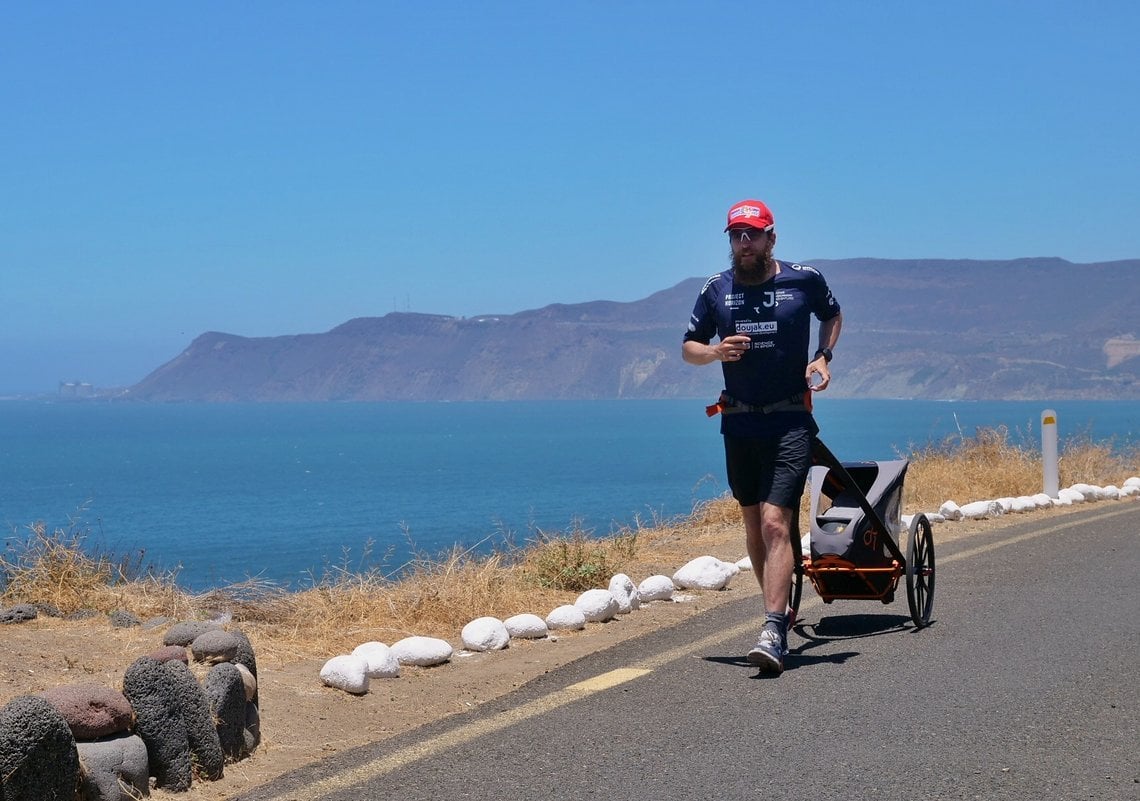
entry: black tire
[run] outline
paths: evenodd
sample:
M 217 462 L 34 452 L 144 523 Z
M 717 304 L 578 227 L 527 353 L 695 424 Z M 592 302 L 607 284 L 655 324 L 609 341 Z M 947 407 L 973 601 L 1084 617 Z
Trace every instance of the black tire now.
M 933 607 L 935 583 L 935 554 L 931 523 L 924 514 L 918 514 L 912 519 L 909 529 L 909 538 L 907 550 L 906 572 L 907 596 L 911 617 L 916 627 L 920 628 L 929 624 Z
M 804 574 L 801 535 L 799 528 L 799 514 L 798 509 L 794 514 L 790 533 L 793 557 L 793 572 L 791 580 L 788 603 L 789 615 L 789 629 L 795 625 L 801 598 Z

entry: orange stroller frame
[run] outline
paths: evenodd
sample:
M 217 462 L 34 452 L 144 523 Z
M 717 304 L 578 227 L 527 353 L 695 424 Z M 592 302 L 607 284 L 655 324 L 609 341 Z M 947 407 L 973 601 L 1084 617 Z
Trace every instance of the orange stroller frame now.
M 878 600 L 885 604 L 893 602 L 899 579 L 905 577 L 910 617 L 918 629 L 930 623 L 935 583 L 935 559 L 932 527 L 925 514 L 914 515 L 907 530 L 908 537 L 906 557 L 895 538 L 903 532 L 900 515 L 903 485 L 908 461 L 840 462 L 818 438 L 813 439 L 810 475 L 811 495 L 809 525 L 811 552 L 804 554 L 798 520 L 792 531 L 794 570 L 789 599 L 790 616 L 794 619 L 800 600 L 805 575 L 826 604 L 838 599 Z

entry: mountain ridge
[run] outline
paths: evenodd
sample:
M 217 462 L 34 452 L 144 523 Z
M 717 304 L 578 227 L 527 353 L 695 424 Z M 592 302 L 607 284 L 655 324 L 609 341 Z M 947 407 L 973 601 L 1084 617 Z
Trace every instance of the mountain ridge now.
M 125 392 L 126 397 L 150 401 L 265 401 L 502 400 L 711 397 L 721 388 L 717 367 L 695 368 L 680 360 L 680 343 L 694 300 L 707 277 L 693 277 L 632 302 L 597 300 L 574 304 L 555 303 L 521 312 L 464 317 L 406 312 L 350 319 L 325 332 L 252 338 L 219 332 L 201 333 L 184 351 Z M 1140 277 L 1140 259 L 1078 265 L 1052 256 L 1009 260 L 890 260 L 867 258 L 807 261 L 824 273 L 844 312 L 844 328 L 833 365 L 832 396 L 943 399 L 1140 399 L 1140 343 Z

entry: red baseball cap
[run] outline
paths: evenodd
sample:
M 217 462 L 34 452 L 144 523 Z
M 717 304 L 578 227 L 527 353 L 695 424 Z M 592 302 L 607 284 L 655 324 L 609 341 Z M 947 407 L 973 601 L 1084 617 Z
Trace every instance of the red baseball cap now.
M 762 201 L 751 199 L 746 199 L 735 204 L 728 210 L 726 232 L 731 228 L 745 226 L 764 230 L 768 230 L 774 227 L 774 218 L 768 207 Z

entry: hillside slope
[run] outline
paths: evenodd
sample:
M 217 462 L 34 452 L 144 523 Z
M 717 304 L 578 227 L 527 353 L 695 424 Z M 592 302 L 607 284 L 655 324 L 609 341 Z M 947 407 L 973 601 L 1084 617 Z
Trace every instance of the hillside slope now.
M 719 369 L 686 366 L 679 357 L 681 336 L 704 277 L 695 277 L 631 303 L 599 301 L 469 318 L 403 313 L 351 320 L 325 333 L 256 338 L 213 332 L 198 336 L 185 351 L 128 390 L 127 397 L 156 401 L 480 400 L 711 397 L 720 389 Z M 833 396 L 948 399 L 1140 399 L 1140 260 L 1076 265 L 1053 257 L 1007 261 L 892 260 L 860 259 L 812 262 L 824 273 L 844 310 L 845 325 L 833 366 Z

